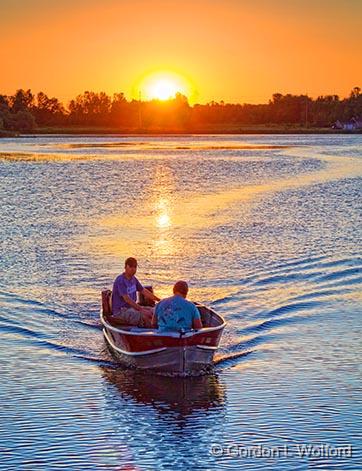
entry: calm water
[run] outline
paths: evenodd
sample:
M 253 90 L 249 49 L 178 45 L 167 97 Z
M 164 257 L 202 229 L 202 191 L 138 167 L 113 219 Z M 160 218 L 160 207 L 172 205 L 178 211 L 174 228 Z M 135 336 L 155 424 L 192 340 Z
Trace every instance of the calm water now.
M 139 137 L 33 137 L 0 140 L 1 209 L 0 226 L 2 246 L 0 290 L 1 375 L 0 416 L 0 468 L 12 470 L 91 470 L 286 469 L 361 470 L 361 403 L 359 370 L 362 266 L 361 257 L 362 136 L 267 136 Z M 227 323 L 214 374 L 197 378 L 176 379 L 118 369 L 105 347 L 98 321 L 100 289 L 107 287 L 122 269 L 123 260 L 130 255 L 139 258 L 139 280 L 152 285 L 159 296 L 169 296 L 174 281 L 180 278 L 190 281 L 190 298 L 209 304 L 225 316 Z M 301 445 L 313 446 L 303 457 Z

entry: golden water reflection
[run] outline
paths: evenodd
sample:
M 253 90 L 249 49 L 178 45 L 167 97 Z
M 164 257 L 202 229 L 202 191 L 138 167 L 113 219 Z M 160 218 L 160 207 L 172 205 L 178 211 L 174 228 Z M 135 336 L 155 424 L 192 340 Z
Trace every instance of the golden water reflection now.
M 219 189 L 205 193 L 185 193 L 177 192 L 176 179 L 171 167 L 161 160 L 150 177 L 149 186 L 135 208 L 126 213 L 109 215 L 92 223 L 102 229 L 102 235 L 98 235 L 92 242 L 96 249 L 111 254 L 126 255 L 132 252 L 141 256 L 160 257 L 181 255 L 187 252 L 189 256 L 197 255 L 198 245 L 191 243 L 198 232 L 226 224 L 235 217 L 235 209 L 240 221 L 247 221 L 254 202 L 266 194 L 324 182 L 343 177 L 355 176 L 362 173 L 362 164 L 357 159 L 321 155 L 317 156 L 326 163 L 326 168 L 305 174 L 274 180 L 264 184 L 241 185 L 236 188 Z M 302 151 L 294 149 L 295 158 L 302 157 Z M 249 250 L 251 248 L 239 246 L 238 251 Z
M 176 207 L 175 201 L 176 195 L 175 182 L 175 178 L 170 168 L 160 163 L 156 168 L 151 181 L 148 193 L 146 196 L 145 207 L 147 207 L 147 202 L 150 201 L 152 210 L 151 222 L 153 227 L 152 236 L 151 251 L 163 256 L 174 254 L 176 249 L 174 242 L 173 219 L 174 208 Z
M 156 226 L 161 229 L 167 228 L 171 226 L 172 224 L 170 212 L 170 200 L 168 200 L 165 196 L 161 196 L 156 205 L 157 216 L 156 217 Z

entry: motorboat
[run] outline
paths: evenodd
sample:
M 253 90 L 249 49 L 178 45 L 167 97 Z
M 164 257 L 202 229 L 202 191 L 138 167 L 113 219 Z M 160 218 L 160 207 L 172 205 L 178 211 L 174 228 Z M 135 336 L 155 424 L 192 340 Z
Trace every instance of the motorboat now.
M 224 319 L 212 309 L 200 303 L 195 304 L 200 313 L 203 328 L 197 330 L 175 331 L 160 331 L 154 328 L 145 328 L 122 324 L 119 318 L 112 315 L 111 302 L 111 290 L 102 290 L 102 303 L 100 316 L 105 340 L 112 354 L 122 366 L 136 368 L 180 376 L 187 376 L 205 373 L 212 370 L 214 354 L 218 348 L 225 325 Z

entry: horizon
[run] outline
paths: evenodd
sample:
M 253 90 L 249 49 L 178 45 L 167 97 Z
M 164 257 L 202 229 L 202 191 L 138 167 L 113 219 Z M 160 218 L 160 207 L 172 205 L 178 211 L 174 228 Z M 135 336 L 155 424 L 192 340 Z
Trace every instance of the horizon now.
M 99 4 L 94 0 L 66 0 L 61 4 L 50 5 L 43 0 L 2 0 L 0 21 L 1 35 L 0 56 L 5 74 L 0 75 L 0 90 L 8 96 L 24 86 L 24 75 L 27 89 L 41 91 L 65 104 L 86 90 L 103 91 L 108 95 L 122 92 L 129 101 L 144 96 L 146 101 L 151 97 L 167 98 L 167 93 L 179 92 L 186 95 L 190 104 L 206 104 L 212 101 L 236 104 L 266 104 L 274 93 L 306 95 L 315 100 L 320 95 L 336 95 L 346 97 L 362 75 L 362 64 L 359 60 L 362 34 L 358 24 L 362 11 L 362 4 L 354 0 L 343 2 L 324 0 L 306 3 L 299 0 L 289 2 L 285 0 L 249 2 L 206 0 L 176 2 L 137 0 L 133 2 L 118 2 L 111 0 Z M 150 83 L 156 75 L 158 83 Z
M 129 98 L 121 91 L 117 91 L 111 94 L 109 94 L 103 90 L 96 91 L 88 88 L 84 90 L 75 96 L 70 98 L 67 102 L 62 101 L 59 97 L 49 95 L 43 90 L 36 90 L 36 91 L 26 87 L 20 88 L 8 94 L 4 93 L 0 90 L 0 96 L 4 96 L 10 98 L 15 96 L 17 92 L 21 91 L 26 92 L 30 91 L 34 98 L 34 103 L 36 106 L 38 93 L 44 93 L 50 99 L 56 98 L 68 111 L 69 109 L 70 101 L 89 93 L 98 95 L 104 93 L 112 100 L 118 95 L 123 95 L 127 102 L 130 103 L 133 101 L 144 103 L 158 102 L 163 103 L 171 102 L 177 99 L 178 94 L 186 98 L 190 107 L 199 106 L 197 105 L 205 106 L 213 104 L 219 105 L 248 106 L 268 105 L 272 102 L 275 95 L 280 95 L 283 97 L 305 97 L 315 102 L 318 98 L 337 97 L 339 101 L 347 100 L 351 98 L 353 92 L 361 93 L 361 87 L 356 85 L 349 88 L 349 92 L 345 96 L 341 96 L 335 93 L 327 94 L 322 94 L 316 97 L 313 97 L 307 94 L 287 93 L 276 91 L 268 98 L 266 102 L 261 103 L 235 102 L 227 102 L 222 99 L 218 100 L 219 101 L 214 100 L 204 103 L 199 102 L 191 103 L 187 96 L 177 89 L 175 94 L 164 98 L 155 96 L 146 98 L 147 97 L 139 97 Z
M 340 99 L 338 95 L 321 96 L 315 100 L 305 95 L 296 95 L 275 93 L 267 104 L 240 104 L 220 102 L 211 102 L 207 104 L 189 104 L 186 96 L 177 92 L 175 96 L 169 96 L 171 89 L 168 83 L 157 82 L 149 89 L 156 95 L 148 101 L 127 100 L 122 93 L 110 96 L 103 92 L 99 93 L 88 91 L 74 98 L 66 106 L 55 97 L 48 97 L 42 91 L 35 95 L 29 90 L 19 89 L 14 95 L 6 96 L 0 94 L 0 131 L 2 135 L 14 131 L 31 131 L 40 126 L 86 125 L 115 127 L 119 129 L 138 130 L 143 129 L 163 131 L 198 130 L 202 132 L 208 127 L 212 126 L 220 132 L 235 131 L 235 126 L 245 125 L 295 125 L 302 126 L 306 129 L 326 128 L 352 130 L 361 129 L 361 87 L 354 87 L 351 91 L 349 97 Z

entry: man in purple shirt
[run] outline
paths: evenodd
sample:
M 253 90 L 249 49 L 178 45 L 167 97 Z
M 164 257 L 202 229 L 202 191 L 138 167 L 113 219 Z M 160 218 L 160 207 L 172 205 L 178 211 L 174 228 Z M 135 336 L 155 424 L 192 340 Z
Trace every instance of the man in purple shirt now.
M 137 260 L 131 256 L 125 260 L 125 271 L 116 278 L 113 285 L 112 296 L 112 315 L 121 320 L 124 324 L 150 328 L 153 314 L 153 309 L 144 307 L 137 304 L 137 292 L 141 293 L 148 299 L 155 301 L 161 300 L 150 291 L 143 287 L 135 276 L 137 269 Z

